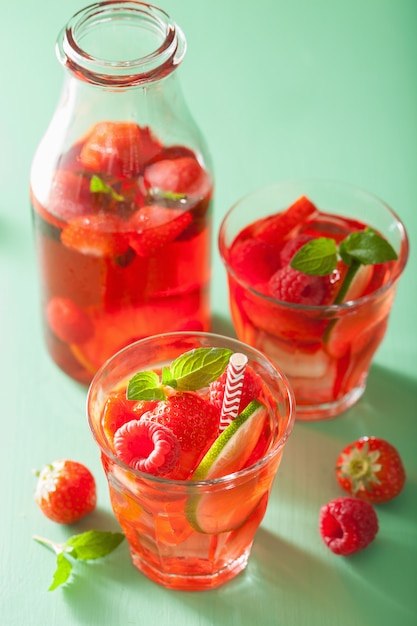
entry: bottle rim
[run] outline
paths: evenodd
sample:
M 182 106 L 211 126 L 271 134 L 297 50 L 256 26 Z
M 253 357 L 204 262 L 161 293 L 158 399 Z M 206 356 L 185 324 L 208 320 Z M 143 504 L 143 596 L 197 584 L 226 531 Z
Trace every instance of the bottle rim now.
M 57 57 L 61 64 L 81 80 L 95 85 L 113 88 L 124 88 L 153 82 L 165 77 L 173 72 L 183 59 L 186 51 L 186 39 L 181 29 L 165 11 L 154 5 L 134 0 L 105 0 L 88 6 L 75 13 L 58 35 L 56 46 Z M 154 48 L 144 54 L 132 54 L 132 58 L 107 59 L 87 49 L 83 42 L 87 36 L 98 35 L 100 30 L 109 27 L 110 21 L 121 30 L 125 26 L 137 28 L 139 44 L 141 34 L 151 34 L 156 41 Z

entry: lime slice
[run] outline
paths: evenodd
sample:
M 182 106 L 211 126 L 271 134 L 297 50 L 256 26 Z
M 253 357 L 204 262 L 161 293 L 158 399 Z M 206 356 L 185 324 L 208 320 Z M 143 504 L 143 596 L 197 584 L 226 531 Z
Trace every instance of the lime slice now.
M 239 471 L 246 463 L 257 443 L 263 429 L 268 412 L 266 406 L 254 399 L 219 436 L 208 451 L 192 475 L 191 480 L 197 481 L 213 479 Z M 205 495 L 191 497 L 186 506 L 186 516 L 192 527 L 199 532 L 215 534 L 238 528 L 247 518 L 251 513 L 259 500 L 260 494 L 256 492 L 253 482 L 249 481 L 229 488 L 219 489 L 219 487 L 208 489 Z

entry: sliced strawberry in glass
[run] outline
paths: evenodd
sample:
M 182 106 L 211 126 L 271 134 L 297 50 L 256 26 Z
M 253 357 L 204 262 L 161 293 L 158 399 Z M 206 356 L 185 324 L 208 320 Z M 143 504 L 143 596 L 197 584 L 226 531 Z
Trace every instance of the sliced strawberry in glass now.
M 161 144 L 152 134 L 148 127 L 141 127 L 133 122 L 122 122 L 107 121 L 96 124 L 87 138 L 80 154 L 80 160 L 82 165 L 94 171 L 122 177 L 131 177 L 139 174 L 144 165 L 158 154 L 161 150 Z
M 204 196 L 209 192 L 211 185 L 209 176 L 194 157 L 181 157 L 176 159 L 166 159 L 158 161 L 146 167 L 144 174 L 144 182 L 147 189 L 168 194 L 182 194 L 192 196 Z
M 271 216 L 260 221 L 253 232 L 253 236 L 266 242 L 276 245 L 280 245 L 291 233 L 295 228 L 300 226 L 309 219 L 319 212 L 313 203 L 307 197 L 302 196 L 287 209 L 281 213 Z
M 54 175 L 47 204 L 47 208 L 51 214 L 63 220 L 67 221 L 76 217 L 93 213 L 96 205 L 96 198 L 90 191 L 90 179 L 82 174 L 67 170 L 57 170 Z
M 100 214 L 81 216 L 70 220 L 61 235 L 61 241 L 67 247 L 75 250 L 83 254 L 99 257 L 114 257 L 122 254 L 126 252 L 129 246 L 129 240 L 125 232 L 125 223 L 119 217 L 109 214 L 102 213 Z
M 129 232 L 129 241 L 130 245 L 136 252 L 139 256 L 148 256 L 152 254 L 161 247 L 174 240 L 188 227 L 192 220 L 191 212 L 180 209 L 172 209 L 155 205 L 150 205 L 142 208 L 135 212 L 128 221 Z

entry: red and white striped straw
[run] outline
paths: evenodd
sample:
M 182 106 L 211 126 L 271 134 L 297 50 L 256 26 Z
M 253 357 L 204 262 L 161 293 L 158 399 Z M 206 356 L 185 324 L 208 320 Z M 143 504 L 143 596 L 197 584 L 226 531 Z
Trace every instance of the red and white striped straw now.
M 221 433 L 234 420 L 238 413 L 242 392 L 243 382 L 246 365 L 248 360 L 245 354 L 239 353 L 235 353 L 231 355 L 227 369 L 226 381 L 222 407 L 220 418 L 219 429 Z

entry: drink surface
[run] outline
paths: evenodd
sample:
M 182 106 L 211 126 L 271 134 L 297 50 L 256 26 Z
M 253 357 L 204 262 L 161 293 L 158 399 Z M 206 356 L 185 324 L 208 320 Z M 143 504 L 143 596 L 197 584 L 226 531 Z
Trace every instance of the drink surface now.
M 44 328 L 49 351 L 59 366 L 75 379 L 87 384 L 99 366 L 115 352 L 134 340 L 169 330 L 207 330 L 209 326 L 210 224 L 211 178 L 191 150 L 183 146 L 163 146 L 149 129 L 130 122 L 101 122 L 92 127 L 85 137 L 59 158 L 47 199 L 41 203 L 33 187 L 31 193 L 35 230 L 35 238 L 42 284 Z
M 394 290 L 380 290 L 394 276 L 396 260 L 361 266 L 343 298 L 338 299 L 349 268 L 340 257 L 334 270 L 325 276 L 308 275 L 293 268 L 290 264 L 299 250 L 309 242 L 321 238 L 332 238 L 338 247 L 351 233 L 365 232 L 368 225 L 358 220 L 323 212 L 305 197 L 301 197 L 285 211 L 253 222 L 238 233 L 223 253 L 227 263 L 231 314 L 239 339 L 266 353 L 281 367 L 288 377 L 295 393 L 299 414 L 311 407 L 320 416 L 318 405 L 329 405 L 340 400 L 355 389 L 363 389 L 370 362 L 385 333 Z M 346 301 L 354 301 L 351 307 L 342 307 Z M 336 309 L 331 307 L 335 302 L 343 305 Z

